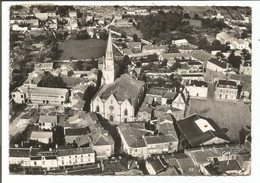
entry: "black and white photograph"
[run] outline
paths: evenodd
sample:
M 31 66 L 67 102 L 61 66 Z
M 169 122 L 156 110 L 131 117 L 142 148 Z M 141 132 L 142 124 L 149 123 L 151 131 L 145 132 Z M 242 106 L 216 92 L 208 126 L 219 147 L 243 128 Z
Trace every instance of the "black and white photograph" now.
M 251 152 L 252 104 L 252 76 L 253 56 L 252 5 L 198 5 L 194 4 L 186 5 L 171 4 L 129 5 L 123 3 L 116 5 L 98 3 L 74 5 L 54 2 L 45 4 L 33 2 L 15 3 L 8 6 L 8 45 L 5 72 L 9 86 L 1 86 L 7 90 L 8 105 L 4 106 L 8 117 L 6 133 L 8 141 L 8 162 L 7 167 L 9 176 L 19 175 L 50 176 L 56 175 L 69 177 L 73 175 L 90 176 L 189 176 L 250 176 L 252 160 Z

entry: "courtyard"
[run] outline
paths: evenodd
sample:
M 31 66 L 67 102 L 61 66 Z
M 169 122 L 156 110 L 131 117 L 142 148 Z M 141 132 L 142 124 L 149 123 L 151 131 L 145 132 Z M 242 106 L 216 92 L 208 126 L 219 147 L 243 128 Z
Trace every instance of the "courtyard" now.
M 61 60 L 78 59 L 91 59 L 92 57 L 96 58 L 100 58 L 105 55 L 106 45 L 107 45 L 107 41 L 102 40 L 98 39 L 93 39 L 79 40 L 69 39 L 64 42 L 63 42 L 59 45 L 59 49 L 63 51 L 62 52 L 61 55 L 59 59 Z

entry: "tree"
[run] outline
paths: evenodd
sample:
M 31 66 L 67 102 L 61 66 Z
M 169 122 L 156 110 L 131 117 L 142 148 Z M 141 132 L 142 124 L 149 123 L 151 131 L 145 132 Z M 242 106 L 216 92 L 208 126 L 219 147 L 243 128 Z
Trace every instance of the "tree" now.
M 127 38 L 127 36 L 125 32 L 122 32 L 121 34 L 121 38 Z
M 224 56 L 221 52 L 217 52 L 216 55 L 217 57 L 224 58 Z
M 194 15 L 194 19 L 199 19 L 199 15 L 197 13 Z
M 172 44 L 174 45 L 169 45 L 168 49 L 169 47 L 168 52 L 171 53 L 179 53 L 179 52 L 178 48 L 176 44 Z
M 246 31 L 243 31 L 241 35 L 241 38 L 244 39 L 248 38 L 248 35 Z
M 138 61 L 136 63 L 136 67 L 139 68 L 142 66 L 142 62 Z
M 191 18 L 189 13 L 184 13 L 183 15 L 185 19 L 190 19 Z
M 83 64 L 85 63 L 81 60 L 77 61 L 74 65 L 74 69 L 77 70 L 82 70 L 83 68 Z
M 133 36 L 133 40 L 134 42 L 138 42 L 139 40 L 138 36 L 136 35 L 138 34 L 134 34 Z
M 239 56 L 235 56 L 234 51 L 229 55 L 228 59 L 228 63 L 229 63 L 233 66 L 231 67 L 238 68 L 239 68 L 241 61 L 241 57 Z
M 89 39 L 90 37 L 87 31 L 88 30 L 84 30 L 80 31 L 77 35 L 77 39 Z
M 40 87 L 47 87 L 58 88 L 58 87 L 60 88 L 65 87 L 65 83 L 63 81 L 61 77 L 57 77 L 53 76 L 50 72 L 45 72 L 42 78 L 42 79 L 39 84 Z
M 182 65 L 178 62 L 175 62 L 170 68 L 171 71 L 174 71 L 180 68 L 181 68 Z
M 128 65 L 132 63 L 131 62 L 129 56 L 125 55 L 123 58 L 123 61 L 122 61 L 124 65 Z

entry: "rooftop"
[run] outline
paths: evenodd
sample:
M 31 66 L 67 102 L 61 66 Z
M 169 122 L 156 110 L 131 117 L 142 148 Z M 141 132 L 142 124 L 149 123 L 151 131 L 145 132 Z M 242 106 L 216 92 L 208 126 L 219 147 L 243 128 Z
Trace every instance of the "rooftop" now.
M 223 61 L 218 60 L 220 59 L 215 58 L 211 58 L 211 59 L 207 61 L 210 62 L 224 69 L 227 68 L 227 63 Z
M 30 138 L 33 139 L 39 139 L 48 138 L 52 138 L 53 134 L 52 132 L 48 131 L 32 131 Z
M 117 100 L 118 101 L 124 102 L 125 100 L 129 100 L 130 103 L 134 106 L 138 105 L 137 100 L 138 97 L 140 92 L 142 91 L 144 86 L 144 83 L 145 82 L 136 80 L 129 75 L 128 74 L 124 74 L 119 77 L 121 78 L 117 78 L 115 82 L 108 85 L 106 85 L 103 87 L 101 89 L 98 93 L 98 95 L 100 98 L 105 100 L 109 98 L 112 93 Z
M 57 116 L 48 116 L 40 115 L 39 119 L 39 123 L 56 123 L 57 125 L 58 119 L 57 121 Z
M 76 136 L 85 135 L 89 133 L 89 129 L 85 127 L 81 128 L 69 128 L 65 129 L 65 136 Z
M 208 86 L 207 82 L 203 81 L 195 80 L 190 80 L 186 82 L 185 84 L 186 86 L 190 86 L 203 87 L 201 86 L 205 87 L 209 87 Z
M 212 120 L 208 118 L 203 117 L 196 114 L 194 114 L 184 119 L 178 121 L 177 124 L 181 132 L 188 142 L 193 146 L 197 146 L 212 139 L 216 137 L 227 141 L 230 141 L 229 137 L 225 134 L 219 126 Z
M 9 157 L 30 157 L 30 149 L 28 148 L 9 148 Z
M 95 153 L 91 147 L 85 147 L 81 148 L 77 148 L 63 149 L 58 149 L 58 156 L 66 156 L 71 155 L 86 154 Z

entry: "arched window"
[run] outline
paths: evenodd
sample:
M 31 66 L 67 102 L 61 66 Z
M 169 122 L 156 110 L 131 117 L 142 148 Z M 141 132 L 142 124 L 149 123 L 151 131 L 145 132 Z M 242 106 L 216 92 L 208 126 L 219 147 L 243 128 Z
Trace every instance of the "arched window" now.
M 124 111 L 124 115 L 128 115 L 128 110 L 126 108 Z
M 111 120 L 109 121 L 114 121 L 114 117 L 111 115 L 109 119 Z
M 98 104 L 96 107 L 96 112 L 100 112 L 100 109 Z
M 125 118 L 124 120 L 125 124 L 127 122 L 127 118 Z

